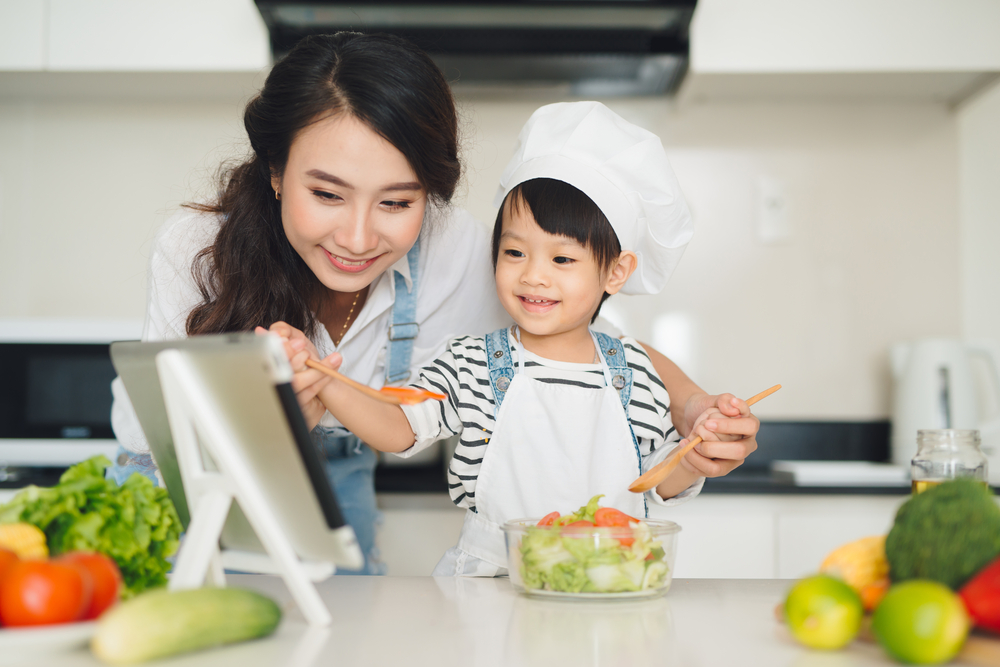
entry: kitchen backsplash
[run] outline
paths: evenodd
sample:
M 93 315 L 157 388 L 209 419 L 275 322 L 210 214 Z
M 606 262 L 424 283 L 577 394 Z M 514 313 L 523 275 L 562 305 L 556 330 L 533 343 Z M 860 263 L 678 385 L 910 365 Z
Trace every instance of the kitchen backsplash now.
M 786 387 L 754 411 L 767 419 L 872 421 L 888 418 L 890 385 L 887 352 L 892 341 L 920 336 L 962 334 L 957 122 L 954 110 L 934 103 L 679 103 L 663 99 L 609 99 L 612 109 L 661 135 L 695 218 L 696 234 L 666 290 L 656 297 L 615 297 L 606 304 L 606 315 L 628 333 L 670 355 L 706 389 L 748 396 L 778 382 Z M 176 102 L 15 99 L 0 97 L 0 285 L 0 317 L 100 316 L 142 318 L 149 248 L 157 228 L 182 202 L 210 195 L 219 160 L 242 154 L 241 100 Z M 492 223 L 494 188 L 522 124 L 544 98 L 512 100 L 460 97 L 467 180 L 457 202 L 487 224 Z

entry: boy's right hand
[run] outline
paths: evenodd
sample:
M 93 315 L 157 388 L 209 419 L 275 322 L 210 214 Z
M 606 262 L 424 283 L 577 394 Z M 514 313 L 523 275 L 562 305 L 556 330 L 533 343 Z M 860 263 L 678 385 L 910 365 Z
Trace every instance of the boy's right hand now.
M 292 385 L 309 429 L 314 428 L 327 411 L 325 405 L 320 401 L 318 394 L 332 379 L 326 375 L 305 365 L 306 360 L 312 358 L 335 370 L 339 369 L 343 360 L 339 353 L 334 353 L 325 359 L 319 360 L 317 349 L 303 332 L 279 320 L 266 329 L 257 326 L 254 332 L 259 334 L 274 333 L 282 338 L 285 351 L 294 374 L 292 381 Z

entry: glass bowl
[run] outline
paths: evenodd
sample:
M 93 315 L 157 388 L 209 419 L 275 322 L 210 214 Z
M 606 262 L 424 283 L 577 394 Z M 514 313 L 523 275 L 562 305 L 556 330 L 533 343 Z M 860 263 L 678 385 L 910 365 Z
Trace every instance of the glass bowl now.
M 538 519 L 525 518 L 508 521 L 504 526 L 510 579 L 516 590 L 530 596 L 608 599 L 629 599 L 655 597 L 663 594 L 670 588 L 676 559 L 677 537 L 682 527 L 673 522 L 649 519 L 621 527 L 536 526 Z

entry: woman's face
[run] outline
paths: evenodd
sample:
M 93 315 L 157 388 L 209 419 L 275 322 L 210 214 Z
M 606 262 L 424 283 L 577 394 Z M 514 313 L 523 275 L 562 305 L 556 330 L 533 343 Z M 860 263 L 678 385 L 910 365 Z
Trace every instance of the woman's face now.
M 283 176 L 272 178 L 272 185 L 280 194 L 283 229 L 291 245 L 325 286 L 337 292 L 356 292 L 371 284 L 381 273 L 407 253 L 417 239 L 425 212 L 426 194 L 404 155 L 392 145 L 350 114 L 341 114 L 308 125 L 293 141 Z

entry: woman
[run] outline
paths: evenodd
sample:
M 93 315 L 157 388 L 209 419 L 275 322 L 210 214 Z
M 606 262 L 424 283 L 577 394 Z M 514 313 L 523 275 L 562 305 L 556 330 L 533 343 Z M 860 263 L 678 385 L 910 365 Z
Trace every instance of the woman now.
M 211 205 L 192 205 L 167 222 L 156 238 L 151 261 L 145 341 L 289 325 L 304 332 L 309 341 L 292 341 L 290 345 L 312 344 L 319 355 L 351 377 L 372 386 L 404 383 L 414 370 L 433 360 L 455 334 L 496 330 L 509 320 L 496 299 L 487 231 L 464 212 L 448 206 L 460 176 L 457 117 L 449 86 L 429 56 L 407 42 L 393 36 L 342 33 L 305 38 L 272 69 L 261 92 L 248 103 L 244 118 L 253 156 L 224 175 L 219 199 Z M 364 573 L 382 573 L 375 546 L 374 453 L 342 428 L 315 397 L 326 376 L 308 371 L 296 374 L 295 387 L 314 438 L 327 454 L 327 472 L 367 558 Z M 726 420 L 719 432 L 736 441 L 713 444 L 684 463 L 705 477 L 729 473 L 755 448 L 756 418 Z M 124 451 L 111 473 L 119 479 L 152 461 L 119 381 L 115 380 L 113 422 Z M 662 355 L 653 355 L 654 364 L 683 413 L 674 419 L 680 433 L 687 433 L 708 397 Z

